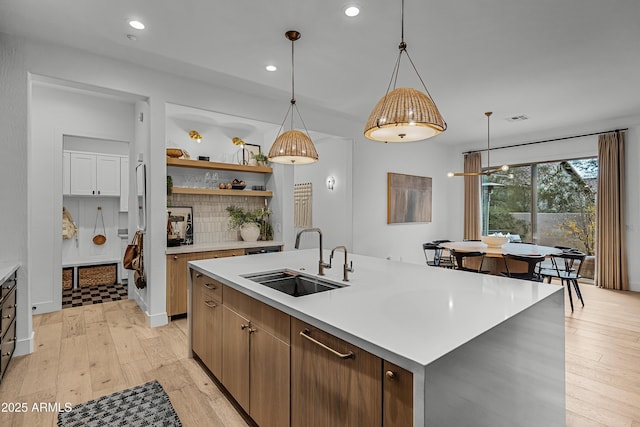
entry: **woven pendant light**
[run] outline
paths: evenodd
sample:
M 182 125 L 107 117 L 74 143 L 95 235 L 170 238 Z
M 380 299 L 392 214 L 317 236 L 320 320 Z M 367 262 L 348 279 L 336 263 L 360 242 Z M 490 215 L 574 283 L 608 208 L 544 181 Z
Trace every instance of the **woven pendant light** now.
M 404 0 L 402 0 L 401 39 L 399 46 L 399 52 L 386 93 L 377 104 L 371 113 L 365 125 L 364 134 L 368 139 L 386 142 L 407 142 L 423 140 L 437 135 L 446 130 L 447 126 L 429 93 L 407 50 L 407 45 L 404 40 Z M 426 93 L 412 88 L 395 88 L 401 60 L 403 54 L 406 54 Z
M 300 164 L 308 164 L 318 161 L 318 154 L 305 126 L 301 116 L 296 105 L 294 86 L 294 42 L 300 38 L 301 34 L 298 31 L 293 30 L 285 32 L 285 37 L 292 42 L 292 95 L 289 108 L 278 132 L 278 137 L 276 138 L 269 151 L 268 160 L 272 162 L 291 165 Z M 303 125 L 305 132 L 293 130 L 294 109 L 297 113 Z M 285 123 L 291 112 L 291 126 L 290 130 L 281 133 Z

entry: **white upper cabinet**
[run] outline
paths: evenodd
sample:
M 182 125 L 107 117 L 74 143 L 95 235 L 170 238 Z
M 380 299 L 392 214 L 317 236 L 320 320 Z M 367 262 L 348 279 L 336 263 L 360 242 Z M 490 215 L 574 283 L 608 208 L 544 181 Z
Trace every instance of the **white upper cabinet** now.
M 120 161 L 120 156 L 96 155 L 96 187 L 98 195 L 111 196 L 120 196 L 120 182 L 121 178 Z
M 120 190 L 121 173 L 120 166 L 120 156 L 88 153 L 72 152 L 68 152 L 69 156 L 69 166 L 70 188 L 69 195 L 76 196 L 89 196 L 93 195 L 108 196 L 120 196 Z

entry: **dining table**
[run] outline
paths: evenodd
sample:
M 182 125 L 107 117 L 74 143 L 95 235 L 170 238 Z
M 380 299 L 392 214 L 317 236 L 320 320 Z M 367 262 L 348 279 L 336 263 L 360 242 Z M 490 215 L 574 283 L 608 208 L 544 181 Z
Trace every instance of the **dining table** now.
M 491 246 L 481 241 L 455 241 L 440 243 L 439 246 L 448 250 L 453 250 L 461 252 L 483 252 L 485 255 L 482 266 L 482 270 L 487 271 L 491 274 L 499 275 L 507 271 L 505 261 L 503 255 L 508 254 L 524 256 L 543 256 L 548 257 L 552 255 L 557 255 L 562 253 L 562 249 L 554 247 L 527 243 L 507 243 L 497 246 Z M 523 263 L 519 263 L 509 262 L 509 271 L 514 272 L 518 272 L 527 271 Z M 469 265 L 469 267 L 477 267 L 477 265 Z

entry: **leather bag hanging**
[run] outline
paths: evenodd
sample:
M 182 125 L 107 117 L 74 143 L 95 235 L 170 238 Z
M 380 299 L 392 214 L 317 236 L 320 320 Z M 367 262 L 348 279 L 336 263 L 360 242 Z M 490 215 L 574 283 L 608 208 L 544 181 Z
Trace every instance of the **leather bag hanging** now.
M 142 235 L 142 231 L 137 231 L 134 236 L 131 243 L 127 245 L 123 258 L 123 265 L 125 269 L 136 270 L 134 266 L 134 261 L 138 258 L 141 253 Z M 140 264 L 138 260 L 135 264 Z
M 95 245 L 103 245 L 107 240 L 106 235 L 106 231 L 101 206 L 98 206 L 97 210 L 95 223 L 94 228 L 94 236 L 92 240 Z M 102 226 L 102 234 L 96 234 L 96 230 L 98 225 L 98 218 L 100 218 Z

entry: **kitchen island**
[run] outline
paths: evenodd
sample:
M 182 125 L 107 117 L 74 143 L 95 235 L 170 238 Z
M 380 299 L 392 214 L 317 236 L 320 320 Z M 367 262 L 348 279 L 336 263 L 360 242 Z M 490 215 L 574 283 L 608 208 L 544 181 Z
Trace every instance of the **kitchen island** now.
M 380 389 L 371 393 L 388 412 L 396 407 L 383 402 L 387 397 L 384 379 L 394 379 L 395 371 L 386 366 L 394 366 L 411 374 L 411 409 L 414 426 L 470 425 L 477 426 L 562 426 L 565 420 L 564 343 L 564 304 L 562 288 L 555 285 L 522 281 L 495 276 L 449 270 L 349 254 L 354 270 L 348 283 L 342 281 L 342 252 L 323 278 L 344 287 L 299 297 L 294 297 L 243 277 L 249 274 L 285 269 L 313 276 L 318 272 L 318 249 L 189 262 L 193 273 L 189 284 L 190 350 L 204 339 L 194 337 L 194 324 L 200 318 L 193 305 L 198 277 L 210 278 L 219 285 L 206 287 L 221 294 L 208 296 L 205 301 L 208 307 L 221 305 L 233 314 L 241 313 L 238 329 L 256 331 L 243 308 L 249 303 L 235 302 L 245 298 L 258 305 L 256 319 L 271 309 L 279 318 L 266 328 L 277 344 L 285 344 L 290 347 L 276 347 L 291 369 L 279 368 L 291 377 L 291 425 L 295 426 L 301 391 L 296 389 L 301 363 L 312 359 L 297 356 L 298 346 L 296 340 L 310 330 L 326 340 L 335 338 L 355 346 L 380 361 Z M 347 401 L 357 406 L 362 385 L 355 380 L 336 400 Z M 235 397 L 246 394 L 247 404 L 239 403 L 254 419 L 258 418 L 249 410 L 252 390 L 235 392 L 228 387 L 223 374 L 218 374 L 212 369 L 213 373 Z M 224 329 L 218 344 L 224 348 L 220 365 L 235 363 L 228 355 L 231 342 Z M 361 361 L 366 359 L 346 350 L 338 350 L 342 358 Z M 254 355 L 236 354 L 238 358 L 253 360 Z M 218 319 L 226 329 L 228 318 L 221 315 Z M 368 381 L 370 374 L 360 375 Z

